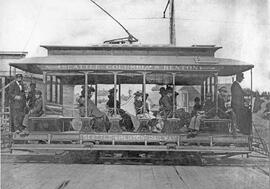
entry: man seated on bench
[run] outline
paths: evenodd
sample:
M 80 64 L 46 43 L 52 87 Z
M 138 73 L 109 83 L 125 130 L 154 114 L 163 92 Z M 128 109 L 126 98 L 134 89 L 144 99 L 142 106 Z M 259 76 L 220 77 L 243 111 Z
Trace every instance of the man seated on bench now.
M 29 117 L 39 117 L 44 113 L 43 111 L 43 107 L 42 92 L 40 90 L 36 90 L 38 91 L 35 91 L 35 97 L 33 101 L 33 105 L 30 108 L 29 113 L 25 115 L 24 119 L 23 124 L 25 128 L 22 133 L 19 134 L 29 134 L 28 128 L 29 124 Z

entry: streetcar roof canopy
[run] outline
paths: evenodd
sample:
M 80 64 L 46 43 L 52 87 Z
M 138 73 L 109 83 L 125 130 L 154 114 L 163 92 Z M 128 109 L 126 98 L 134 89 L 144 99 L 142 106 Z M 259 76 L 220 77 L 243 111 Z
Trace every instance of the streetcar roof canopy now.
M 173 72 L 181 76 L 182 82 L 189 74 L 189 79 L 194 78 L 194 75 L 198 76 L 198 81 L 205 75 L 216 73 L 220 76 L 228 76 L 237 74 L 237 73 L 246 71 L 254 67 L 254 66 L 238 60 L 219 58 L 215 58 L 215 52 L 222 47 L 210 45 L 196 45 L 189 47 L 161 46 L 131 45 L 96 45 L 94 46 L 41 46 L 48 50 L 48 56 L 44 57 L 37 57 L 27 58 L 12 62 L 10 65 L 30 73 L 41 74 L 44 72 L 55 74 L 66 73 L 72 74 L 70 73 L 82 73 L 86 71 L 97 73 L 104 73 L 100 76 L 92 79 L 97 83 L 107 83 L 111 81 L 111 78 L 105 74 L 113 71 L 117 71 L 128 75 L 135 72 L 145 72 L 152 73 L 152 81 L 161 76 L 159 74 L 168 74 Z M 128 83 L 140 82 L 132 75 L 134 82 L 129 81 Z

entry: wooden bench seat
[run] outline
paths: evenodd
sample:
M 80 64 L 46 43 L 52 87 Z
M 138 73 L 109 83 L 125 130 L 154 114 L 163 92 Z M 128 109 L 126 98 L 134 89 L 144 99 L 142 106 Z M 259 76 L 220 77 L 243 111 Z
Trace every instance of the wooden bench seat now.
M 71 122 L 73 119 L 73 117 L 52 116 L 51 116 L 44 116 L 40 117 L 29 117 L 29 128 L 30 132 L 33 131 L 57 131 L 61 132 L 65 131 L 70 130 L 72 129 Z

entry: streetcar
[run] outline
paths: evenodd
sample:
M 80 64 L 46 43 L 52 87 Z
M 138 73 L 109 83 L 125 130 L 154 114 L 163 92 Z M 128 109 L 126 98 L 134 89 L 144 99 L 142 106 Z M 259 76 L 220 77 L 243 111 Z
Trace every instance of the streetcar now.
M 251 102 L 249 106 L 249 110 L 246 115 L 246 125 L 248 132 L 242 133 L 233 131 L 233 121 L 228 118 L 223 118 L 218 115 L 218 98 L 219 78 L 235 76 L 237 73 L 250 71 L 251 77 L 253 65 L 238 60 L 219 58 L 215 58 L 215 52 L 222 48 L 211 45 L 196 45 L 188 47 L 179 47 L 168 45 L 107 45 L 85 46 L 40 46 L 48 50 L 48 56 L 27 58 L 9 64 L 11 66 L 29 73 L 43 76 L 42 90 L 44 115 L 40 117 L 30 117 L 30 135 L 22 136 L 13 133 L 11 150 L 44 150 L 76 152 L 88 152 L 95 153 L 96 158 L 108 153 L 112 156 L 121 154 L 120 158 L 131 156 L 142 157 L 152 159 L 159 158 L 172 158 L 177 159 L 184 154 L 196 154 L 200 156 L 222 155 L 227 157 L 242 154 L 249 154 L 252 150 L 252 125 Z M 146 112 L 146 97 L 148 85 L 165 86 L 170 86 L 175 94 L 177 87 L 186 86 L 197 86 L 202 104 L 204 103 L 207 94 L 211 93 L 211 100 L 214 104 L 214 116 L 202 118 L 200 125 L 200 130 L 193 137 L 190 132 L 182 131 L 183 120 L 176 115 L 179 108 L 179 99 L 176 95 L 172 95 L 173 107 L 171 116 L 157 118 L 163 122 L 163 129 L 159 132 L 153 132 L 147 125 L 153 117 L 143 116 Z M 85 116 L 79 117 L 69 113 L 65 108 L 65 99 L 75 94 L 66 91 L 64 87 L 84 86 L 85 90 L 90 86 L 96 89 L 92 99 L 98 107 L 98 88 L 104 85 L 109 85 L 113 87 L 114 103 L 111 113 L 106 114 L 110 123 L 110 129 L 106 131 L 85 130 L 81 128 L 91 127 L 91 121 L 94 117 L 89 116 L 87 106 L 85 106 Z M 120 101 L 124 84 L 130 87 L 134 85 L 141 85 L 142 101 L 142 116 L 135 115 L 139 125 L 133 132 L 124 131 L 119 125 L 121 118 L 118 110 L 126 104 Z M 83 92 L 88 97 L 88 89 Z M 117 99 L 120 103 L 120 107 L 117 107 Z M 252 103 L 252 95 L 249 99 Z M 189 114 L 191 110 L 186 109 Z M 158 108 L 154 111 L 158 112 Z

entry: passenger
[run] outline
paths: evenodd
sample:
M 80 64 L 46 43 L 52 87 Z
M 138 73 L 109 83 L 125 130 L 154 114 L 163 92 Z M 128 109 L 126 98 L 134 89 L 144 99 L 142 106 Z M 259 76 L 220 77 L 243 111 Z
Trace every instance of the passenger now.
M 159 90 L 160 92 L 159 93 L 161 96 L 159 100 L 159 106 L 162 108 L 163 105 L 162 102 L 163 97 L 166 95 L 166 89 L 163 87 L 162 86 Z
M 250 132 L 250 128 L 248 128 L 245 124 L 246 120 L 245 119 L 245 115 L 246 109 L 244 105 L 244 92 L 241 87 L 240 84 L 243 80 L 244 78 L 244 74 L 242 73 L 238 73 L 236 76 L 236 81 L 234 81 L 231 87 L 231 93 L 232 97 L 231 102 L 231 106 L 236 116 L 236 119 L 237 125 L 241 132 L 245 134 L 249 134 Z
M 215 116 L 215 105 L 213 101 L 212 100 L 212 95 L 211 93 L 207 93 L 206 96 L 205 103 L 203 107 L 203 109 L 205 112 L 206 116 L 210 118 Z
M 24 91 L 23 76 L 22 74 L 16 74 L 16 77 L 15 82 L 11 83 L 9 87 L 9 93 L 8 91 L 10 103 L 10 123 L 11 131 L 14 132 L 18 133 L 22 132 L 23 128 L 23 121 L 25 114 L 26 103 L 26 99 Z
M 109 111 L 109 115 L 112 116 L 114 113 L 114 88 L 113 88 L 108 91 L 109 93 L 108 97 L 109 99 L 106 104 L 107 107 Z M 116 100 L 116 103 L 117 113 L 120 108 L 120 104 L 118 100 Z M 117 88 L 116 91 L 117 93 Z
M 226 105 L 225 107 L 225 102 L 227 91 L 225 86 L 224 86 L 220 88 L 219 87 L 218 94 L 218 107 L 220 111 L 221 109 L 221 113 L 220 113 L 221 115 L 224 111 L 224 114 L 227 110 Z
M 166 95 L 162 97 L 161 102 L 161 108 L 160 115 L 166 119 L 166 118 L 171 117 L 172 117 L 173 105 L 173 104 L 171 100 L 172 94 L 173 96 L 173 92 L 172 88 L 168 88 L 167 90 L 166 88 Z
M 30 109 L 32 109 L 34 105 L 35 101 L 36 88 L 36 84 L 34 83 L 30 83 L 30 90 L 26 99 L 27 105 L 29 108 Z
M 200 127 L 201 120 L 204 115 L 201 111 L 202 111 L 202 105 L 200 103 L 200 98 L 198 97 L 197 96 L 194 100 L 195 103 L 193 107 L 192 114 L 191 112 L 192 117 L 190 123 L 189 128 L 191 131 L 195 131 L 195 132 L 199 131 Z
M 85 117 L 85 86 L 80 87 L 82 88 L 81 94 L 78 100 L 79 106 L 79 113 L 81 117 Z M 92 96 L 92 92 L 95 92 L 95 89 L 93 87 L 89 87 L 88 85 L 88 98 L 89 100 Z
M 199 97 L 195 97 L 194 102 L 195 103 L 193 107 L 193 109 L 191 113 L 191 115 L 192 117 L 196 115 L 197 115 L 198 111 L 202 111 L 202 107 L 203 107 L 200 102 L 200 98 Z
M 179 108 L 181 109 L 177 109 L 176 112 L 176 118 L 179 118 L 181 120 L 180 125 L 181 123 L 180 127 L 183 128 L 183 127 L 188 128 L 190 123 L 191 118 L 189 113 L 184 110 L 184 108 Z M 185 131 L 185 129 L 182 130 Z
M 44 114 L 43 107 L 42 92 L 39 90 L 38 89 L 35 93 L 34 103 L 30 109 L 28 114 L 26 114 L 24 119 L 23 124 L 25 128 L 21 134 L 29 134 L 28 128 L 29 130 L 29 117 L 38 117 L 42 116 L 43 112 Z
M 134 128 L 132 120 L 130 115 L 127 114 L 124 110 L 120 109 L 119 111 L 119 115 L 120 115 L 122 119 L 119 121 L 119 125 L 122 130 L 124 131 L 133 132 L 135 128 Z
M 135 93 L 134 92 L 135 97 L 134 98 L 134 104 L 136 112 L 136 115 L 144 113 L 143 112 L 143 108 L 142 93 L 138 91 Z
M 100 111 L 91 99 L 93 91 L 94 93 L 95 91 L 96 90 L 92 87 L 89 87 L 88 90 L 88 96 L 87 103 L 88 101 L 87 110 L 87 117 L 93 117 L 91 124 L 93 125 L 90 125 L 94 131 L 99 132 L 104 132 L 109 130 L 110 128 L 110 123 L 108 118 L 105 113 Z M 79 100 L 80 102 L 78 103 L 85 103 L 85 100 L 82 95 L 81 98 Z M 79 112 L 83 114 L 80 115 L 83 117 L 85 116 L 85 111 L 83 111 Z M 82 128 L 83 131 L 86 128 Z

